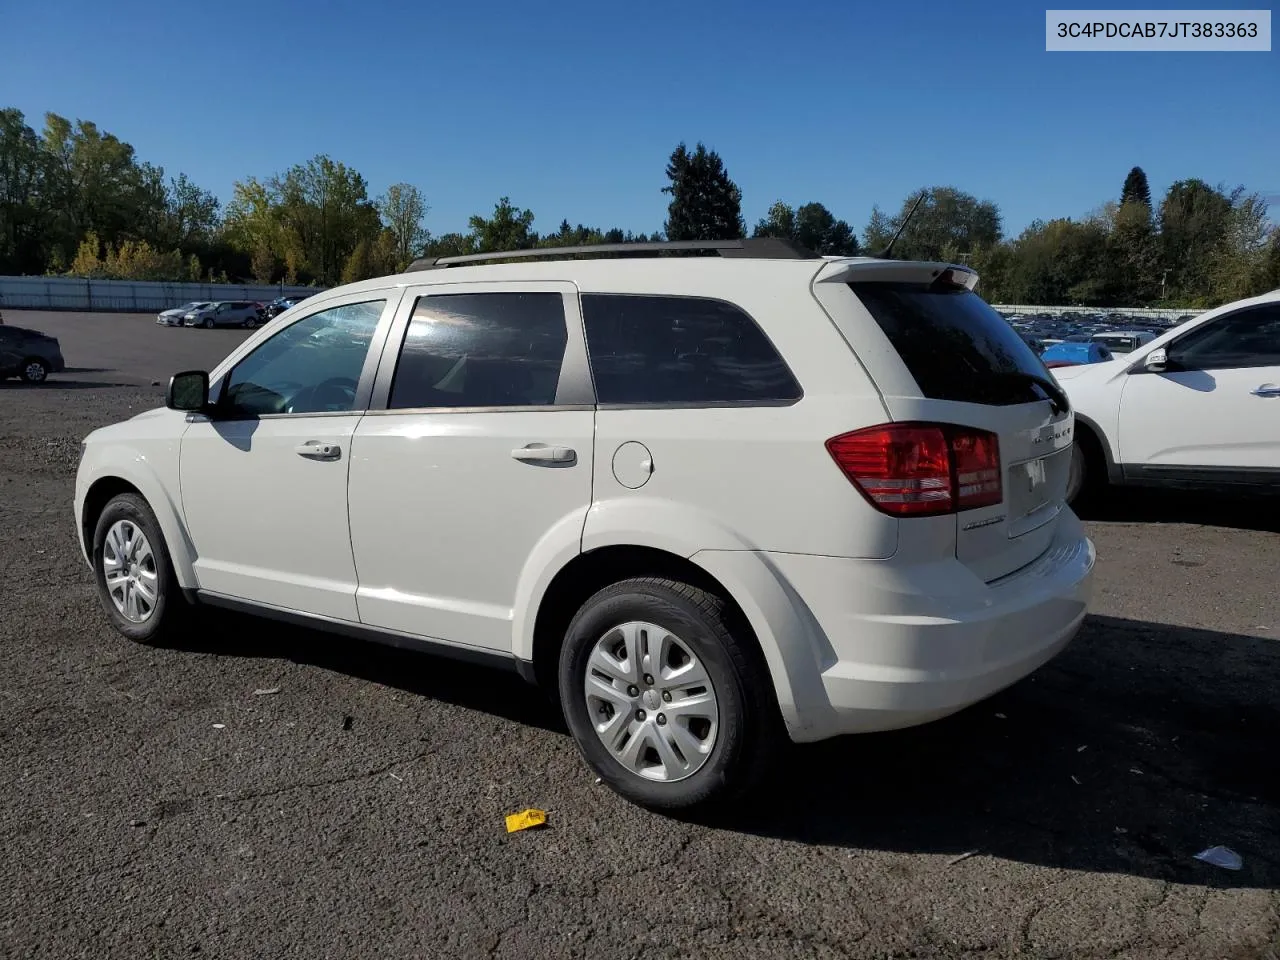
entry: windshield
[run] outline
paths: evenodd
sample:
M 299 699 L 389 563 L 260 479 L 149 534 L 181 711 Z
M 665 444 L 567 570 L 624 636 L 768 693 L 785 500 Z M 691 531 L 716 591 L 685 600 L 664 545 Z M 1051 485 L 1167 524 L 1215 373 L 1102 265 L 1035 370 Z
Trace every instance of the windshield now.
M 849 284 L 898 353 L 926 398 L 999 405 L 1041 401 L 1044 391 L 1025 376 L 1046 380 L 1051 376 L 1041 360 L 1010 324 L 979 296 L 966 288 L 940 287 L 918 283 L 868 281 Z

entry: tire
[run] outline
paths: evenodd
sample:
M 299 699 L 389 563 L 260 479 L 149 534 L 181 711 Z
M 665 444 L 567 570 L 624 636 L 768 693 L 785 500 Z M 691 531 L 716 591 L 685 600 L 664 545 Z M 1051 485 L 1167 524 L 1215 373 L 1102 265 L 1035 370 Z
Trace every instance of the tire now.
M 257 325 L 258 322 L 256 317 L 250 317 L 243 321 L 243 326 L 247 329 L 254 329 Z
M 1072 449 L 1066 496 L 1067 503 L 1075 509 L 1086 507 L 1096 502 L 1107 482 L 1106 468 L 1099 444 L 1095 437 L 1087 430 L 1077 428 L 1077 433 Z
M 153 511 L 139 494 L 123 493 L 110 500 L 96 521 L 91 554 L 95 581 L 101 603 L 115 629 L 128 638 L 141 644 L 158 645 L 174 640 L 187 620 L 190 608 L 178 585 L 166 544 Z M 137 569 L 138 575 L 129 581 L 134 585 L 134 597 L 139 598 L 137 582 L 151 588 L 154 599 L 146 616 L 130 616 L 128 604 L 118 608 L 113 592 L 120 593 L 129 588 L 108 587 L 105 560 L 107 554 L 133 556 L 135 563 L 125 564 L 125 570 Z M 123 540 L 117 533 L 127 533 L 130 529 L 140 531 L 145 540 L 143 545 L 134 536 Z M 145 548 L 151 560 L 144 558 L 142 548 L 128 554 L 128 545 Z M 147 599 L 144 591 L 133 609 L 142 614 L 141 603 Z M 127 544 L 123 552 L 118 545 Z
M 721 803 L 748 791 L 766 771 L 781 740 L 780 723 L 767 670 L 757 652 L 742 642 L 745 632 L 723 599 L 693 586 L 667 579 L 637 577 L 600 590 L 581 607 L 568 628 L 558 667 L 559 693 L 564 717 L 587 763 L 604 782 L 628 800 L 655 810 L 676 810 Z M 664 678 L 662 670 L 687 672 L 699 666 L 708 683 L 680 686 L 680 677 Z M 611 647 L 638 653 L 607 661 L 600 658 Z M 670 654 L 666 664 L 657 664 L 652 647 L 655 643 Z M 676 711 L 686 697 L 692 704 L 670 719 L 663 711 Z M 696 691 L 710 689 L 713 706 L 699 705 L 707 696 Z M 650 646 L 647 661 L 640 651 L 647 641 Z M 589 667 L 593 685 L 588 695 Z
M 212 317 L 204 319 L 203 326 L 207 329 L 212 329 L 215 327 L 215 323 Z
M 50 370 L 48 363 L 39 357 L 31 357 L 22 361 L 20 376 L 23 381 L 29 384 L 42 384 L 47 380 Z

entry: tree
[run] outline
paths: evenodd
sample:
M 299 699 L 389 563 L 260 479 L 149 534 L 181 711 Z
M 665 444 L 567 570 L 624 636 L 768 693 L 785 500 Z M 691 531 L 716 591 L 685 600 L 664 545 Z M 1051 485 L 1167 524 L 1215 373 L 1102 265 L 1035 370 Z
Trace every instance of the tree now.
M 103 276 L 105 267 L 102 255 L 102 245 L 96 233 L 89 231 L 78 245 L 76 253 L 68 271 L 70 275 L 79 277 L 92 278 Z
M 302 275 L 326 284 L 336 284 L 360 241 L 371 245 L 383 228 L 378 210 L 368 198 L 365 179 L 356 171 L 322 154 L 262 182 L 253 177 L 235 184 L 233 198 L 227 209 L 227 237 L 237 249 L 250 254 L 265 245 L 274 257 L 285 263 L 286 276 L 293 282 Z
M 495 206 L 493 216 L 487 219 L 479 215 L 474 215 L 469 218 L 474 251 L 479 252 L 491 252 L 526 249 L 537 246 L 538 236 L 532 229 L 535 214 L 529 209 L 519 210 L 512 205 L 508 197 L 503 196 Z
M 758 222 L 753 234 L 756 237 L 772 237 L 791 240 L 807 250 L 824 255 L 856 255 L 858 251 L 858 242 L 847 222 L 836 219 L 824 205 L 814 202 L 808 203 L 795 210 L 783 201 L 778 201 L 770 207 L 767 217 Z
M 40 140 L 20 111 L 12 108 L 0 110 L 0 273 L 17 273 L 40 272 L 47 262 L 43 192 L 44 182 Z
M 251 271 L 256 282 L 260 284 L 268 284 L 274 281 L 278 268 L 278 260 L 268 244 L 260 241 L 254 248 L 251 260 Z
M 367 240 L 361 239 L 357 243 L 344 265 L 340 281 L 345 284 L 367 279 L 374 275 L 371 265 L 369 245 Z
M 210 192 L 202 189 L 181 172 L 177 177 L 170 180 L 166 198 L 167 238 L 173 246 L 186 250 L 198 245 L 206 245 L 213 240 L 220 224 L 220 201 Z
M 1232 214 L 1232 202 L 1222 189 L 1216 189 L 1198 178 L 1175 182 L 1168 190 L 1160 208 L 1160 241 L 1163 267 L 1168 271 L 1168 288 L 1177 298 L 1196 305 L 1204 305 L 1215 299 L 1211 281 L 1215 255 L 1226 238 Z
M 863 233 L 863 246 L 874 256 L 882 252 L 892 239 L 897 227 L 878 205 L 874 205 L 867 225 Z
M 1007 297 L 1017 303 L 1077 305 L 1100 305 L 1109 301 L 1106 277 L 1108 230 L 1099 217 L 1080 222 L 1064 218 L 1047 222 L 1033 221 L 1013 243 L 1007 275 Z
M 397 183 L 388 188 L 387 192 L 378 199 L 377 205 L 384 224 L 391 233 L 394 242 L 395 268 L 402 269 L 423 252 L 430 236 L 422 223 L 429 209 L 422 193 L 417 187 L 406 183 Z
M 1126 177 L 1123 185 L 1120 200 L 1120 206 L 1130 203 L 1139 203 L 1151 210 L 1151 196 L 1147 176 L 1141 167 L 1135 166 L 1130 171 Z
M 1112 214 L 1108 246 L 1110 251 L 1107 263 L 1111 290 L 1116 303 L 1143 304 L 1156 300 L 1160 293 L 1161 270 L 1158 241 L 1149 205 L 1138 200 L 1130 200 L 1121 204 Z
M 1280 235 L 1280 228 L 1273 227 L 1268 220 L 1268 205 L 1259 193 L 1246 193 L 1243 187 L 1238 187 L 1230 193 L 1231 211 L 1222 240 L 1212 256 L 1210 280 L 1215 300 L 1234 300 L 1253 296 L 1275 288 L 1276 284 L 1270 282 L 1271 259 Z
M 691 154 L 682 141 L 671 155 L 665 171 L 670 183 L 661 190 L 671 195 L 665 232 L 670 241 L 736 239 L 745 235 L 745 226 L 741 213 L 741 191 L 730 178 L 719 155 L 699 142 Z
M 324 155 L 318 155 L 305 164 L 298 165 L 271 179 L 267 184 L 279 208 L 278 217 L 286 233 L 286 242 L 300 254 L 301 261 L 312 276 L 326 284 L 337 283 L 347 261 L 361 240 L 371 240 L 382 227 L 376 207 L 368 199 L 365 179 L 356 171 Z
M 431 239 L 428 243 L 424 255 L 435 258 L 466 255 L 477 252 L 474 238 L 471 234 L 449 233 Z
M 870 223 L 866 235 L 868 248 L 878 250 L 881 234 L 886 244 L 902 224 L 919 198 L 920 202 L 893 251 L 895 257 L 901 259 L 956 261 L 972 256 L 975 250 L 994 246 L 1001 239 L 1001 216 L 996 205 L 949 186 L 937 186 L 913 191 L 904 201 L 898 214 L 886 222 L 883 217 L 875 225 L 875 237 Z M 873 220 L 879 211 L 874 210 Z

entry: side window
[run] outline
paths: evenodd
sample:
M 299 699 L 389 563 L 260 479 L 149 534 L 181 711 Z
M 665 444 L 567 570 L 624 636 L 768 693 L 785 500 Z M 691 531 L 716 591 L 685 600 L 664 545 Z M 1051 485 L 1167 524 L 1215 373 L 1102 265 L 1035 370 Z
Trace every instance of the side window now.
M 562 295 L 553 292 L 491 293 L 429 295 L 418 298 L 402 344 L 387 407 L 391 408 L 543 406 L 554 404 L 567 341 L 567 329 Z
M 378 300 L 334 307 L 299 320 L 262 343 L 231 370 L 218 405 L 231 416 L 256 416 L 281 413 L 297 414 L 353 411 L 357 387 L 374 332 L 386 301 Z
M 598 402 L 614 404 L 703 404 L 793 401 L 803 395 L 800 386 L 775 348 L 753 319 L 736 306 L 719 300 L 691 297 L 605 294 L 585 294 L 582 299 L 586 336 Z
M 1169 352 L 1170 357 L 1180 368 L 1204 370 L 1280 366 L 1280 304 L 1268 304 L 1239 311 L 1211 321 L 1175 342 Z

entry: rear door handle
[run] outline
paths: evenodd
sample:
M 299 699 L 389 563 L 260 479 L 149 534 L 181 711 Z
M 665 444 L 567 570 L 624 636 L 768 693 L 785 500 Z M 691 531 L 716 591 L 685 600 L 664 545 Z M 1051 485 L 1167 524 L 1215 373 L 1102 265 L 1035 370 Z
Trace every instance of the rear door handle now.
M 1264 383 L 1250 392 L 1254 395 L 1263 397 L 1272 396 L 1280 396 L 1280 386 L 1269 383 Z
M 550 446 L 545 444 L 536 443 L 512 450 L 511 455 L 514 459 L 524 462 L 535 463 L 572 463 L 576 461 L 576 451 L 572 448 L 561 446 Z
M 333 441 L 313 441 L 298 444 L 295 448 L 295 453 L 302 457 L 315 460 L 326 461 L 338 460 L 341 456 L 341 446 Z

